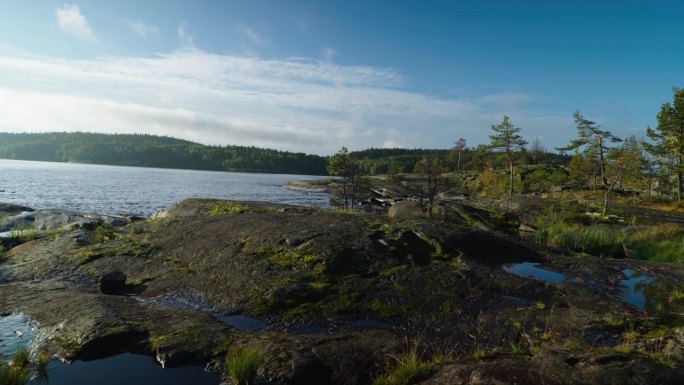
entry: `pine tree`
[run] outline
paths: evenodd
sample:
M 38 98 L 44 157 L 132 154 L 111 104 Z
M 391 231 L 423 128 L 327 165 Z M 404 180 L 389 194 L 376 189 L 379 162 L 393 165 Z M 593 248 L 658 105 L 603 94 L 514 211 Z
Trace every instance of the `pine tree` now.
M 604 186 L 608 187 L 608 182 L 606 168 L 606 156 L 609 149 L 608 142 L 620 142 L 621 140 L 608 131 L 601 130 L 599 125 L 595 122 L 584 118 L 578 110 L 573 114 L 578 133 L 578 138 L 572 141 L 568 146 L 555 148 L 560 151 L 577 150 L 586 146 L 588 150 L 595 154 L 600 176 Z
M 663 103 L 660 111 L 657 116 L 658 126 L 654 129 L 648 127 L 646 135 L 655 142 L 653 145 L 647 146 L 647 150 L 656 158 L 661 166 L 677 174 L 677 185 L 678 199 L 681 201 L 684 190 L 684 89 L 674 87 L 673 90 L 673 103 Z
M 508 116 L 504 116 L 503 120 L 500 124 L 491 126 L 491 129 L 496 133 L 489 136 L 491 141 L 489 147 L 494 150 L 498 150 L 503 152 L 509 167 L 509 177 L 508 196 L 512 195 L 514 177 L 513 162 L 513 151 L 521 149 L 527 142 L 519 134 L 521 129 L 512 125 Z

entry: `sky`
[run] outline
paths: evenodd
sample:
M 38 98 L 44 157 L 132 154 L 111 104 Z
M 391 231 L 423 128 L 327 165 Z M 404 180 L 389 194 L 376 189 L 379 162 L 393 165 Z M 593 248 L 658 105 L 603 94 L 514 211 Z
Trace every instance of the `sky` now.
M 548 150 L 566 144 L 577 135 L 572 116 L 575 110 L 621 137 L 643 134 L 647 126 L 656 126 L 656 116 L 661 104 L 672 100 L 672 86 L 684 87 L 684 1 L 493 0 L 451 1 L 355 0 L 120 0 L 116 1 L 94 0 L 0 0 L 0 132 L 77 131 L 166 135 L 212 145 L 243 145 L 328 155 L 345 146 L 353 151 L 372 147 L 450 148 L 458 138 L 465 138 L 469 146 L 488 143 L 492 124 L 498 124 L 506 114 L 529 142 L 537 137 Z

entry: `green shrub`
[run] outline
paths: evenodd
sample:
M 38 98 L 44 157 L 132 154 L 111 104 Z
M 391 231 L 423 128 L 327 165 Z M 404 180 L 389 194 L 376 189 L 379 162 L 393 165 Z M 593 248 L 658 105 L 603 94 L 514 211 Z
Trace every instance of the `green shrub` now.
M 235 347 L 229 349 L 225 361 L 225 371 L 229 376 L 235 385 L 248 385 L 250 380 L 254 377 L 258 368 L 266 358 L 264 352 L 248 348 L 241 348 Z
M 116 234 L 114 231 L 114 227 L 110 224 L 105 222 L 101 225 L 95 228 L 95 232 L 92 243 L 99 243 L 108 241 L 116 238 Z

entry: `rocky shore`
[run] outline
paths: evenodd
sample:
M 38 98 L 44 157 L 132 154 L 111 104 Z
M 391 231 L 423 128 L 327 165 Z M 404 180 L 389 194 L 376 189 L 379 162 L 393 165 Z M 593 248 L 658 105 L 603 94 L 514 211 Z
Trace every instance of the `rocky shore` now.
M 684 343 L 684 319 L 676 314 L 684 298 L 678 294 L 684 278 L 684 268 L 678 265 L 597 258 L 523 245 L 515 239 L 486 229 L 487 219 L 474 208 L 463 205 L 464 217 L 479 219 L 481 227 L 472 223 L 340 212 L 265 203 L 190 199 L 166 209 L 149 219 L 103 217 L 53 211 L 38 213 L 19 206 L 3 205 L 0 227 L 8 232 L 23 220 L 39 231 L 26 238 L 14 236 L 3 241 L 7 251 L 0 261 L 0 314 L 23 313 L 39 325 L 37 346 L 68 359 L 94 359 L 122 352 L 152 354 L 164 367 L 200 364 L 222 373 L 225 354 L 232 346 L 248 347 L 266 354 L 254 378 L 254 384 L 368 384 L 391 371 L 400 355 L 412 351 L 434 366 L 427 377 L 413 382 L 427 384 L 679 384 L 684 376 L 682 347 Z M 103 274 L 123 273 L 125 281 L 118 294 L 102 293 Z M 641 287 L 627 292 L 631 276 L 647 277 Z M 637 303 L 628 294 L 642 297 Z

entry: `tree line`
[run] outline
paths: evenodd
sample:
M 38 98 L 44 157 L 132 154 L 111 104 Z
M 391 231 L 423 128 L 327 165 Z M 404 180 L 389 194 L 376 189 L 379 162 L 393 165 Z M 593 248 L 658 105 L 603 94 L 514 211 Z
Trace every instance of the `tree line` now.
M 511 196 L 515 192 L 544 190 L 554 186 L 569 186 L 580 189 L 587 188 L 604 190 L 604 216 L 607 210 L 609 195 L 616 190 L 631 191 L 635 196 L 644 194 L 650 197 L 656 191 L 659 197 L 682 199 L 684 192 L 684 89 L 674 87 L 673 101 L 664 103 L 657 115 L 657 126 L 646 130 L 646 138 L 629 137 L 620 138 L 601 128 L 600 124 L 585 117 L 578 110 L 573 116 L 578 136 L 565 146 L 555 148 L 559 153 L 546 151 L 538 137 L 530 143 L 521 136 L 521 128 L 515 126 L 507 115 L 500 123 L 491 125 L 490 143 L 469 148 L 465 138 L 458 138 L 450 150 L 371 149 L 351 154 L 345 147 L 328 160 L 328 173 L 343 183 L 342 198 L 332 203 L 349 209 L 368 183 L 363 177 L 375 174 L 395 174 L 413 172 L 420 177 L 415 181 L 420 184 L 421 200 L 425 193 L 427 214 L 431 215 L 435 196 L 445 173 L 478 172 L 482 193 L 489 195 Z M 496 171 L 506 167 L 505 179 Z
M 241 146 L 208 146 L 180 139 L 143 134 L 101 134 L 77 132 L 75 133 L 0 133 L 0 158 L 26 160 L 64 162 L 188 169 L 247 172 L 282 173 L 313 175 L 325 175 L 327 158 L 321 156 Z

